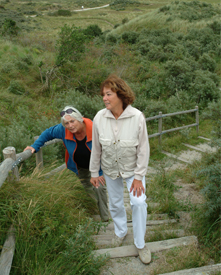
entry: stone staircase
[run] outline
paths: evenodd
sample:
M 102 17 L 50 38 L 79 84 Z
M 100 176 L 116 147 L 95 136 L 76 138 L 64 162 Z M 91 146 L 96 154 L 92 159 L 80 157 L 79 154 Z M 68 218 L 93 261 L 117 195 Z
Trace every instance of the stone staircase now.
M 143 265 L 139 259 L 137 250 L 133 243 L 133 230 L 131 217 L 132 217 L 129 198 L 129 194 L 125 183 L 124 194 L 124 200 L 127 217 L 128 233 L 121 247 L 112 247 L 111 243 L 114 233 L 114 225 L 112 221 L 107 224 L 106 227 L 101 229 L 98 234 L 93 236 L 97 248 L 94 252 L 94 255 L 98 256 L 103 254 L 108 255 L 109 259 L 106 266 L 101 271 L 100 275 L 137 275 L 148 274 L 153 275 L 155 267 L 157 263 L 155 263 L 155 253 L 161 253 L 162 251 L 174 249 L 180 247 L 190 247 L 197 246 L 198 241 L 196 236 L 189 235 L 187 228 L 189 226 L 184 226 L 178 220 L 169 218 L 167 214 L 148 214 L 146 224 L 147 228 L 145 237 L 146 243 L 152 254 L 152 262 L 148 265 Z M 214 151 L 208 144 L 204 144 L 196 146 L 193 146 L 186 144 L 187 147 L 191 149 L 191 151 L 182 152 L 175 156 L 168 153 L 168 157 L 176 158 L 176 160 L 181 162 L 184 167 L 194 160 L 193 155 L 198 156 L 194 159 L 199 159 L 202 153 Z M 213 264 L 203 267 L 177 271 L 170 273 L 163 273 L 170 275 L 192 275 L 221 274 L 221 264 Z M 151 178 L 151 174 L 158 173 L 154 168 L 148 168 L 148 176 L 147 180 Z M 151 207 L 152 213 L 154 213 L 153 209 L 159 205 L 148 200 L 147 201 L 148 206 Z M 161 240 L 152 242 L 147 241 L 153 236 L 156 236 L 156 234 L 160 235 Z M 99 220 L 99 216 L 94 216 L 95 219 Z M 187 223 L 185 220 L 183 224 Z

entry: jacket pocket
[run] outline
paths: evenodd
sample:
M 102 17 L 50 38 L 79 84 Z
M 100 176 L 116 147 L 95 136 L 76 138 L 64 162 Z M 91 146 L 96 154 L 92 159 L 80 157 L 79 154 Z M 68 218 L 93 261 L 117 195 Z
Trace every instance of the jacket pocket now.
M 107 139 L 99 138 L 99 141 L 102 147 L 101 160 L 102 165 L 107 167 L 111 165 L 112 165 L 113 159 L 113 154 L 112 141 L 109 139 Z
M 132 157 L 134 161 L 134 158 L 136 158 L 136 154 L 138 143 L 138 139 L 134 139 L 136 140 L 120 140 L 119 145 L 120 143 L 120 148 L 122 157 Z

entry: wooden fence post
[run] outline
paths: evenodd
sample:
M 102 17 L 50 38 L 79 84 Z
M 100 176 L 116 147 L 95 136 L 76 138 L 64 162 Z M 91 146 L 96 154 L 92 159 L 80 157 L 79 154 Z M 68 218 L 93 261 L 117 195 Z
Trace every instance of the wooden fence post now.
M 2 152 L 3 152 L 4 159 L 10 158 L 14 160 L 15 162 L 16 160 L 16 149 L 13 147 L 9 146 L 9 147 L 4 148 Z M 9 174 L 8 179 L 11 183 L 11 181 L 15 180 L 19 181 L 19 176 L 18 167 L 16 166 L 12 171 L 12 175 L 10 175 Z
M 158 133 L 160 134 L 159 137 L 159 144 L 161 147 L 162 143 L 162 134 L 161 136 L 162 130 L 162 112 L 159 112 L 159 116 L 160 116 L 158 123 Z
M 199 133 L 199 113 L 198 106 L 195 106 L 196 110 L 197 109 L 195 114 L 196 120 L 196 124 L 197 124 L 196 128 L 197 136 Z
M 43 155 L 42 148 L 40 148 L 40 149 L 36 154 L 36 167 L 38 168 L 42 168 L 43 166 Z M 38 138 L 38 136 L 34 137 L 34 140 L 37 140 Z

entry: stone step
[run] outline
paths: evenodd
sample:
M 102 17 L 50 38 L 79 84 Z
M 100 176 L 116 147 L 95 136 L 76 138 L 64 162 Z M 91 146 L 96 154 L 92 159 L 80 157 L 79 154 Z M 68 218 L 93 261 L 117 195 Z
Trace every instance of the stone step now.
M 150 242 L 146 243 L 151 252 L 158 252 L 164 250 L 170 249 L 174 247 L 185 246 L 196 244 L 197 244 L 197 237 L 195 236 L 186 236 L 188 237 L 184 237 L 155 242 Z M 138 256 L 138 252 L 135 246 L 133 245 L 127 245 L 129 246 L 124 246 L 112 248 L 108 248 L 104 249 L 94 250 L 93 253 L 95 256 L 99 256 L 104 254 L 108 255 L 111 259 L 115 258 L 130 257 L 134 257 Z
M 159 274 L 160 275 L 207 275 L 211 274 L 211 275 L 215 273 L 216 272 L 221 272 L 221 263 L 218 264 L 210 265 L 197 268 L 188 269 L 176 271 L 175 272 Z
M 111 247 L 111 243 L 114 234 L 109 232 L 109 234 L 97 235 L 93 236 L 93 238 L 97 247 L 98 248 L 100 249 L 106 247 Z M 165 238 L 169 235 L 167 234 L 174 234 L 177 238 L 185 236 L 185 234 L 184 230 L 180 229 L 176 229 L 178 230 L 165 230 L 161 231 L 162 237 Z M 123 245 L 129 245 L 134 243 L 133 230 L 134 229 L 130 228 L 128 229 L 128 233 L 123 242 Z M 145 239 L 150 237 L 157 233 L 156 232 L 156 231 L 151 230 L 147 230 L 145 237 Z

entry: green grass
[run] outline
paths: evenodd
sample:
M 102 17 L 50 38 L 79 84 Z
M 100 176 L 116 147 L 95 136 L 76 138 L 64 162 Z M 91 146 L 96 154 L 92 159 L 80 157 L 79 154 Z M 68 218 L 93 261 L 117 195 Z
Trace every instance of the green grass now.
M 40 173 L 34 173 L 29 177 L 21 178 L 19 182 L 15 182 L 11 183 L 5 182 L 0 190 L 1 218 L 1 223 L 0 230 L 1 234 L 0 243 L 2 245 L 5 239 L 5 235 L 11 223 L 16 230 L 16 251 L 14 256 L 11 274 L 65 274 L 97 274 L 97 269 L 105 263 L 105 258 L 99 258 L 93 259 L 91 253 L 95 246 L 90 236 L 96 233 L 100 225 L 92 221 L 89 217 L 96 212 L 97 208 L 95 202 L 86 194 L 84 189 L 74 173 L 66 170 L 48 179 L 44 179 L 43 175 L 44 171 Z

